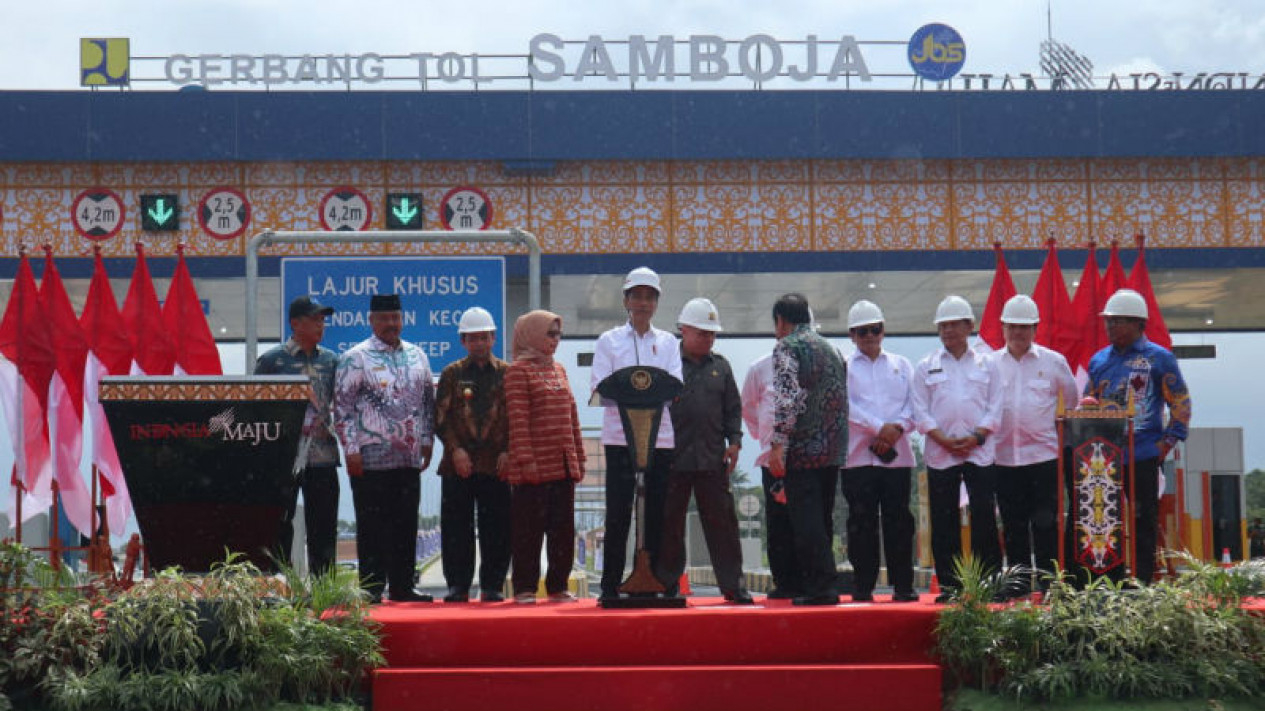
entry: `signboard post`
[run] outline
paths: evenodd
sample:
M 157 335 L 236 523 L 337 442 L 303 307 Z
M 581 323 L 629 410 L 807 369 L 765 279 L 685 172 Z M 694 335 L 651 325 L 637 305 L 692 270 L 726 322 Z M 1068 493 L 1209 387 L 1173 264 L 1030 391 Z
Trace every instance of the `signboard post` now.
M 281 334 L 289 333 L 284 306 L 297 297 L 306 294 L 336 310 L 328 319 L 322 344 L 340 354 L 369 337 L 372 332 L 368 321 L 370 297 L 375 294 L 399 294 L 403 305 L 404 325 L 401 337 L 421 347 L 430 360 L 432 371 L 437 375 L 444 366 L 464 355 L 457 332 L 457 324 L 463 312 L 472 306 L 480 306 L 492 313 L 499 331 L 495 351 L 502 358 L 510 335 L 505 322 L 505 263 L 502 257 L 458 258 L 420 257 L 374 258 L 282 258 L 282 285 Z

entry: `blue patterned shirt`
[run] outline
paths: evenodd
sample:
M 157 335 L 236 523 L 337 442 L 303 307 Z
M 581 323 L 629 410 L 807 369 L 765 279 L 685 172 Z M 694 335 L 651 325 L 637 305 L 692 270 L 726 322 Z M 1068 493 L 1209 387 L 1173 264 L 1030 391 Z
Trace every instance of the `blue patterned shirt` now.
M 1158 443 L 1165 439 L 1171 446 L 1178 440 L 1186 440 L 1191 414 L 1191 398 L 1175 357 L 1171 352 L 1142 336 L 1122 352 L 1109 345 L 1094 355 L 1089 364 L 1085 394 L 1098 398 L 1103 404 L 1114 403 L 1122 407 L 1127 406 L 1128 392 L 1132 392 L 1136 412 L 1134 442 L 1136 461 L 1158 457 Z M 1165 425 L 1163 411 L 1166 405 L 1169 411 L 1169 419 Z
M 421 468 L 423 447 L 432 447 L 435 392 L 432 374 L 427 357 L 416 345 L 403 341 L 395 348 L 373 336 L 343 354 L 336 373 L 334 412 L 336 431 L 348 455 L 361 454 L 365 470 Z
M 307 466 L 336 467 L 339 463 L 338 450 L 332 427 L 331 412 L 334 391 L 335 373 L 340 358 L 331 350 L 318 345 L 313 355 L 306 353 L 292 337 L 284 343 L 269 350 L 257 358 L 254 373 L 258 375 L 270 374 L 307 375 L 311 378 L 312 394 L 304 419 L 303 434 L 311 438 L 307 456 Z

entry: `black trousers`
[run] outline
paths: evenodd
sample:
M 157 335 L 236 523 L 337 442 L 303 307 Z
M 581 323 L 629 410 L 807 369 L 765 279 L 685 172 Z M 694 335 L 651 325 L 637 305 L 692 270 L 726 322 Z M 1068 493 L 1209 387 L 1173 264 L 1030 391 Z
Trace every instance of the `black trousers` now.
M 1058 554 L 1058 460 L 1015 467 L 996 466 L 996 495 L 1002 518 L 1005 552 L 1008 566 L 1031 566 L 1046 573 L 1053 573 Z
M 745 588 L 742 570 L 742 559 L 736 511 L 728 474 L 723 467 L 717 470 L 688 472 L 674 471 L 669 475 L 665 500 L 664 524 L 656 574 L 662 583 L 671 591 L 676 591 L 686 566 L 685 532 L 688 507 L 691 495 L 695 495 L 704 535 L 717 581 L 722 593 L 732 593 Z
M 601 592 L 605 595 L 616 595 L 624 576 L 627 540 L 633 520 L 636 483 L 634 463 L 628 447 L 606 445 L 605 450 L 606 461 L 605 514 L 605 531 Z M 652 570 L 656 567 L 663 528 L 664 504 L 669 473 L 671 469 L 673 451 L 669 449 L 655 449 L 652 468 L 645 474 L 645 516 L 644 547 L 650 553 Z
M 536 592 L 540 576 L 540 553 L 542 542 L 546 543 L 546 554 L 548 565 L 545 581 L 546 591 L 550 594 L 566 591 L 574 557 L 574 501 L 575 483 L 568 479 L 538 484 L 515 485 L 512 490 L 513 587 L 515 594 Z
M 837 571 L 833 552 L 832 527 L 826 524 L 833 512 L 839 469 L 834 467 L 807 469 L 789 469 L 784 479 L 796 561 L 801 573 L 802 594 L 809 596 L 838 594 Z
M 972 463 L 964 463 L 945 469 L 928 468 L 928 477 L 932 550 L 936 574 L 942 586 L 952 588 L 960 586 L 953 560 L 961 554 L 961 544 L 959 514 L 959 485 L 965 482 L 970 501 L 971 525 L 971 547 L 974 556 L 981 560 L 986 570 L 995 572 L 1001 568 L 1001 555 L 995 509 L 995 475 L 992 467 L 980 467 Z
M 302 491 L 304 502 L 304 517 L 309 574 L 313 576 L 323 574 L 332 568 L 336 559 L 337 517 L 340 490 L 336 466 L 321 467 L 308 467 L 300 474 L 293 487 L 286 492 L 286 506 L 280 526 L 278 543 L 282 559 L 293 565 L 292 546 L 294 535 L 293 521 L 297 508 L 298 494 Z
M 777 480 L 767 467 L 762 467 L 762 483 L 765 496 L 766 550 L 771 574 L 775 588 L 792 596 L 803 595 L 802 576 L 795 558 L 794 542 L 788 506 L 775 500 L 772 494 L 772 488 Z M 833 502 L 829 514 L 833 515 Z
M 420 471 L 414 467 L 385 470 L 366 470 L 361 477 L 349 477 L 357 520 L 357 546 L 362 587 L 372 594 L 381 594 L 385 584 L 393 595 L 406 595 L 412 592 L 415 574 L 420 494 Z
M 886 557 L 889 581 L 897 593 L 913 593 L 913 544 L 915 521 L 910 509 L 910 467 L 892 468 L 867 466 L 844 469 L 842 473 L 842 490 L 849 507 L 847 526 L 848 556 L 854 570 L 856 593 L 871 594 L 877 582 L 880 564 L 879 534 L 881 521 L 882 547 Z
M 441 542 L 443 574 L 449 588 L 469 592 L 474 573 L 477 512 L 480 589 L 485 592 L 499 592 L 503 586 L 510 562 L 510 486 L 493 475 L 476 473 L 465 479 L 453 474 L 441 476 Z

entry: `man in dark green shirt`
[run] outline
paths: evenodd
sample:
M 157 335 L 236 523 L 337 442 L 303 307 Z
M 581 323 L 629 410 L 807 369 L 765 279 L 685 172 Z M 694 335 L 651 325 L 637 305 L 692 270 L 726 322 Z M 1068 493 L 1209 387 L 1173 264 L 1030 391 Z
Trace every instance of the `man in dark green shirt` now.
M 314 575 L 327 572 L 335 562 L 337 516 L 340 488 L 337 476 L 339 456 L 336 440 L 331 429 L 331 410 L 338 357 L 333 351 L 319 345 L 324 333 L 325 318 L 335 310 L 304 295 L 293 300 L 289 307 L 289 319 L 292 335 L 286 342 L 263 353 L 257 360 L 254 371 L 256 375 L 271 374 L 309 375 L 313 392 L 305 417 L 294 485 L 287 493 L 287 503 L 280 526 L 278 545 L 282 558 L 292 563 L 293 518 L 296 513 L 299 490 L 303 492 L 309 571 Z
M 669 591 L 675 592 L 686 564 L 684 539 L 685 523 L 691 491 L 697 499 L 699 514 L 717 582 L 726 600 L 736 604 L 752 604 L 752 598 L 745 588 L 736 514 L 730 480 L 741 444 L 741 399 L 729 362 L 722 356 L 711 351 L 721 326 L 716 308 L 709 299 L 695 298 L 685 304 L 677 321 L 682 333 L 681 350 L 685 390 L 671 406 L 672 425 L 676 434 L 675 451 L 665 499 L 664 526 L 656 573 Z

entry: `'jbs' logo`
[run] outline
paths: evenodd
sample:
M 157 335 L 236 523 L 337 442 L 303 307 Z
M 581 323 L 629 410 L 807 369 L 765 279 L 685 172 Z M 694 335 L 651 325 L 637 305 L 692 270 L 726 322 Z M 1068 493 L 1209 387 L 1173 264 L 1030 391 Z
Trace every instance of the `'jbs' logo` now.
M 955 29 L 944 24 L 934 23 L 919 28 L 913 35 L 908 44 L 907 55 L 911 68 L 921 78 L 932 81 L 946 81 L 956 75 L 963 67 L 965 60 L 965 43 Z

